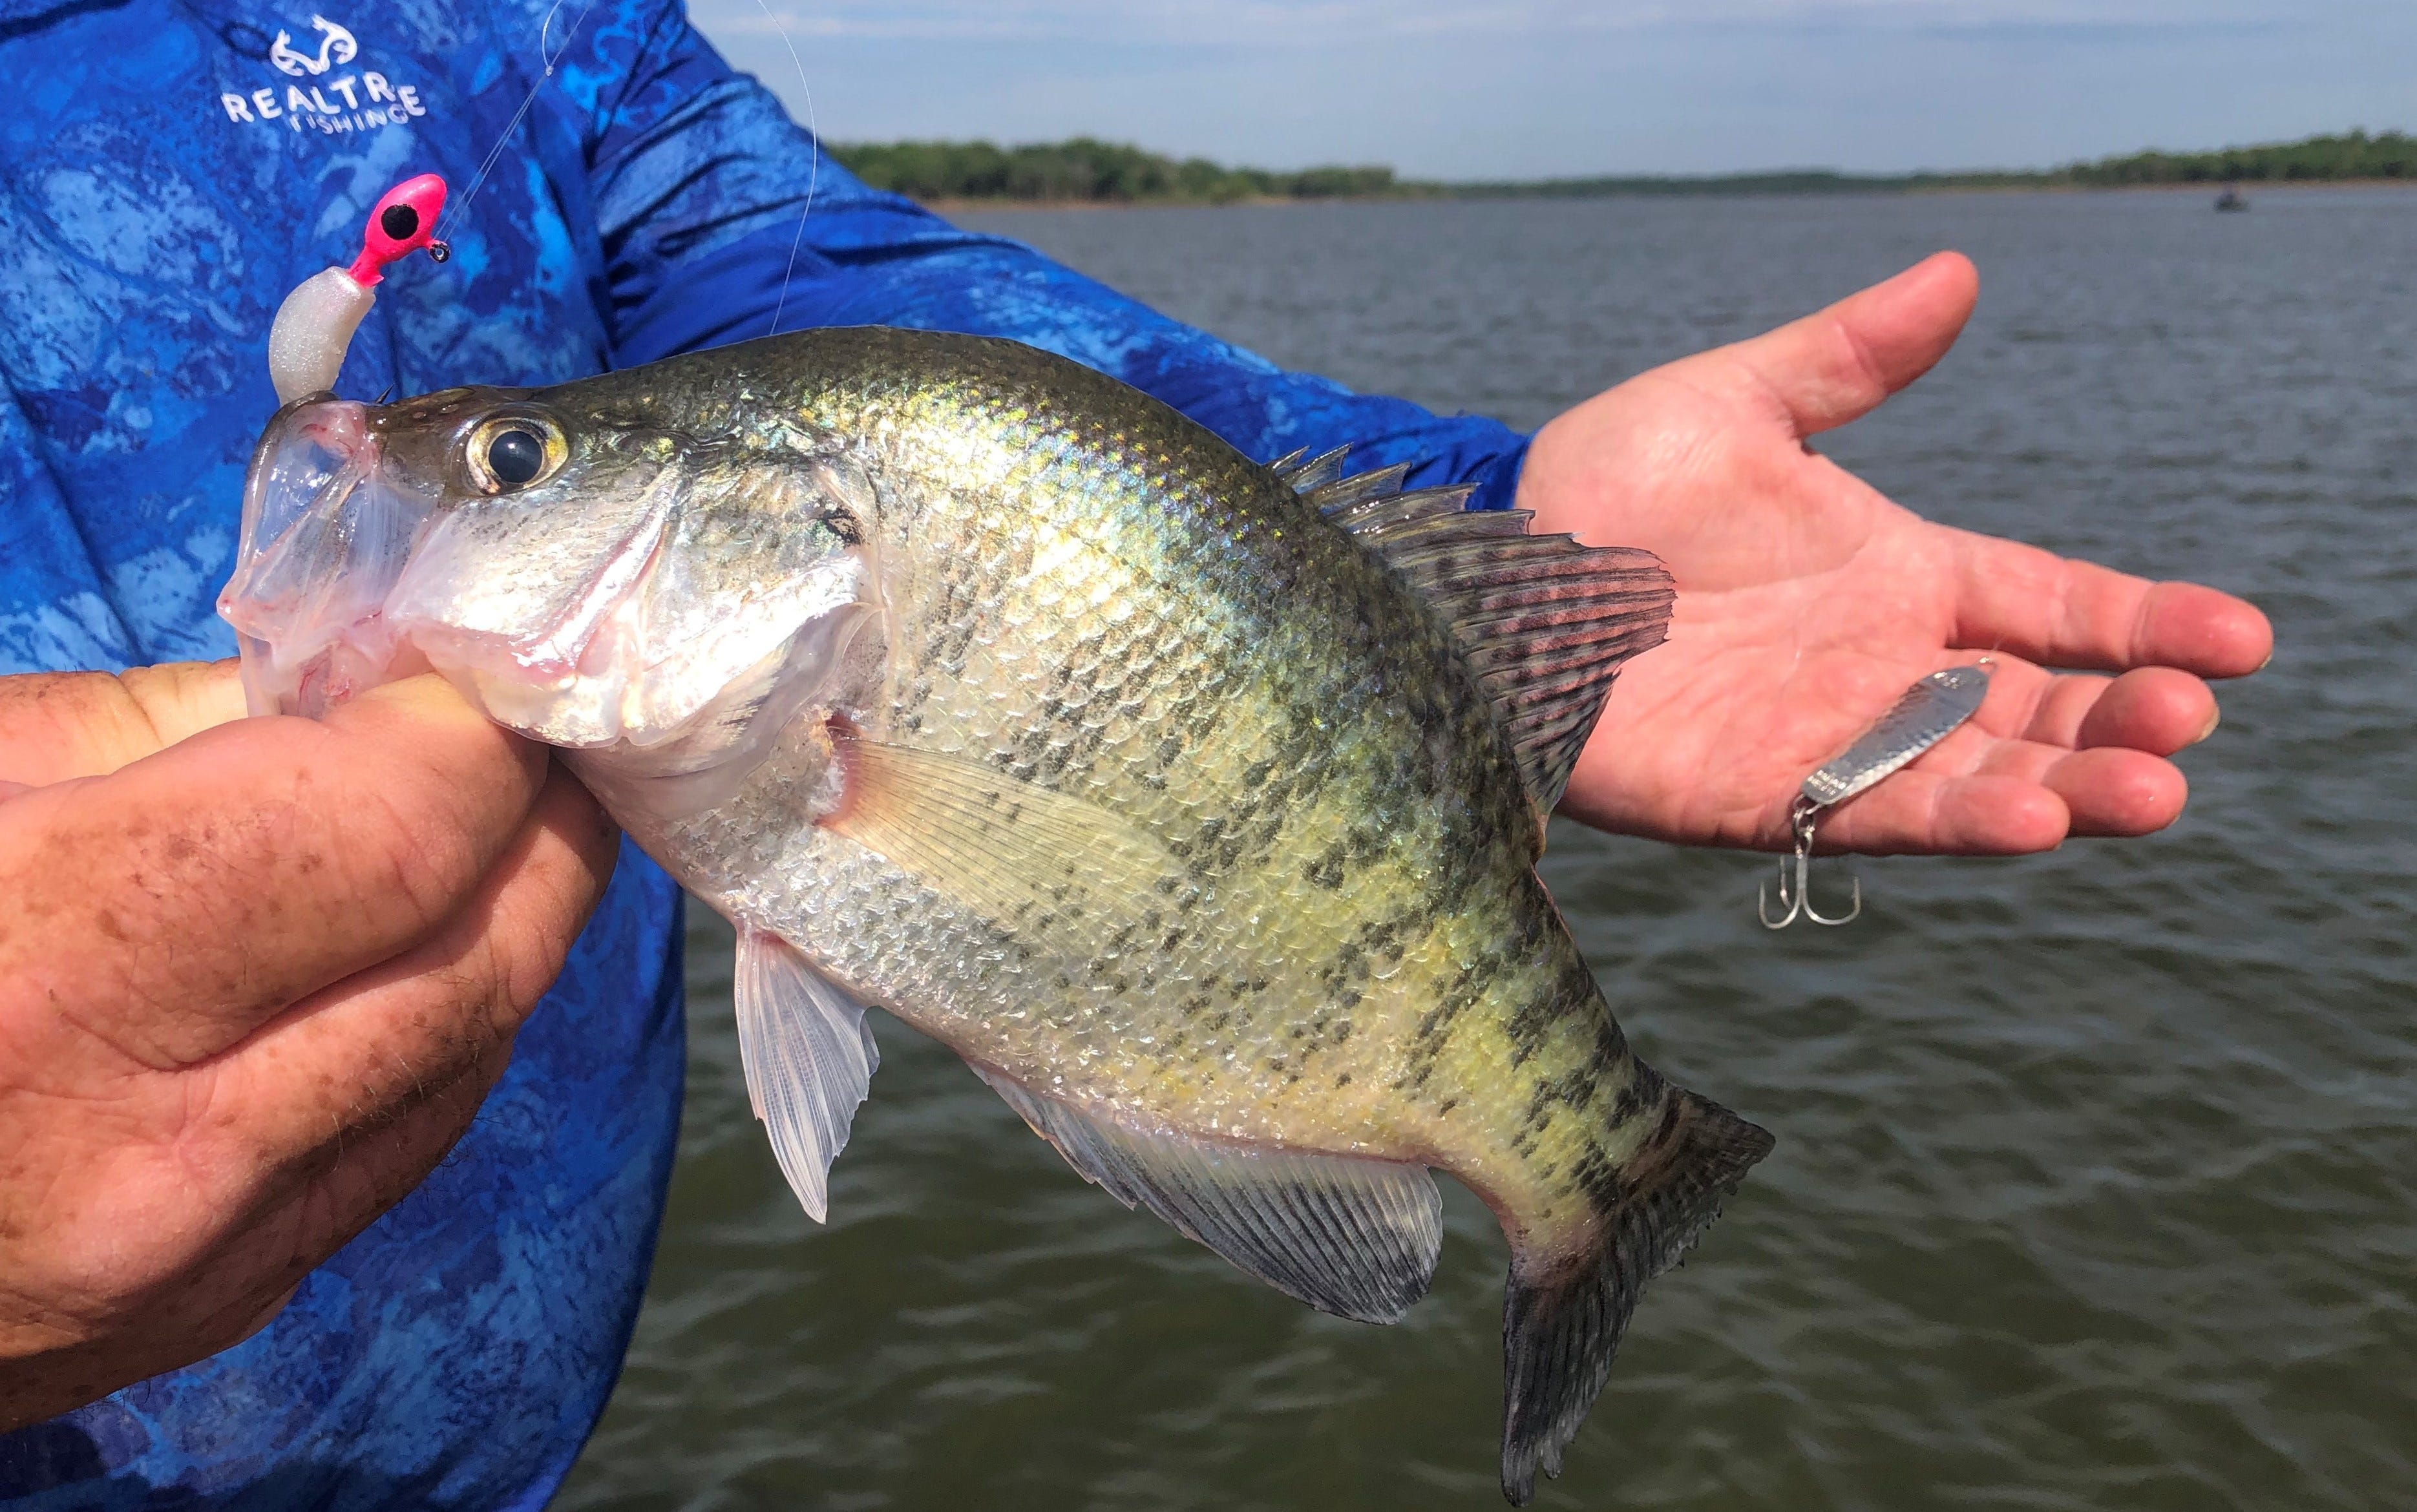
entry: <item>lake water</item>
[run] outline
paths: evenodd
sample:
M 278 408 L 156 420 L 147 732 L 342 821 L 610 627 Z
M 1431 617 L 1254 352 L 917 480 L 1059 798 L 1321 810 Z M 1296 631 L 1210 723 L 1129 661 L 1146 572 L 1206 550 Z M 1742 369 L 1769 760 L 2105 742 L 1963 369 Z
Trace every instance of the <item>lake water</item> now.
M 1767 933 L 1753 918 L 1762 858 L 1678 851 L 1557 826 L 1544 871 L 1634 1040 L 1655 1065 L 1771 1127 L 1780 1141 L 1689 1263 L 1649 1291 L 1609 1387 L 1541 1505 L 1567 1508 L 2371 1508 L 2417 1506 L 2417 998 L 2409 882 L 2416 856 L 2417 193 L 2311 190 L 2260 195 L 2251 215 L 2216 217 L 2197 193 L 1373 204 L 973 217 L 1288 365 L 1526 425 L 1650 364 L 1768 327 L 1949 245 L 1976 257 L 1986 285 L 1971 332 L 1936 375 L 1823 447 L 1904 502 L 1947 521 L 2249 595 L 2274 618 L 2281 650 L 2264 675 L 2226 691 L 2224 728 L 2185 758 L 2193 808 L 2167 834 L 2011 861 L 1859 861 L 1869 907 L 1852 929 Z M 730 1021 L 727 931 L 701 915 L 692 927 L 692 1069 L 681 1154 L 653 1285 L 618 1396 L 559 1504 L 565 1508 L 1371 1508 L 1495 1507 L 1503 1244 L 1491 1217 L 1455 1187 L 1434 1294 L 1394 1329 L 1315 1315 L 1078 1180 L 948 1052 L 885 1021 L 885 1062 L 834 1177 L 829 1228 L 801 1217 L 748 1112 Z

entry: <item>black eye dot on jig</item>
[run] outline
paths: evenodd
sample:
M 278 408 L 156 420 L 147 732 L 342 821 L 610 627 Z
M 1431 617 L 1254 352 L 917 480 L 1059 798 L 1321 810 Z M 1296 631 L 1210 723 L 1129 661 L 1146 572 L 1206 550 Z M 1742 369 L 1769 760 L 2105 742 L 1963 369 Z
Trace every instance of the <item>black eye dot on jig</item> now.
M 432 234 L 448 195 L 443 177 L 427 173 L 390 189 L 372 208 L 364 230 L 362 250 L 348 267 L 328 267 L 296 287 L 282 302 L 272 324 L 268 346 L 269 373 L 281 405 L 308 394 L 331 391 L 355 331 L 374 302 L 373 286 L 382 280 L 385 267 L 417 250 L 426 250 L 435 262 L 445 262 L 450 250 Z

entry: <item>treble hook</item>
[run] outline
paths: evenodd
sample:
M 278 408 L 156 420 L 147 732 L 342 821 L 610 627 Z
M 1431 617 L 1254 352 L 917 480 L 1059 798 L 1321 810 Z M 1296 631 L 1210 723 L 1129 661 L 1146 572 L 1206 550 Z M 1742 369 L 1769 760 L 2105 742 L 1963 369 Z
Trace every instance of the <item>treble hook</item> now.
M 1810 900 L 1811 859 L 1817 818 L 1822 806 L 1801 794 L 1790 807 L 1789 820 L 1794 840 L 1791 855 L 1780 861 L 1777 892 L 1785 912 L 1775 919 L 1771 913 L 1769 883 L 1758 890 L 1758 915 L 1764 927 L 1773 930 L 1786 929 L 1801 916 L 1821 926 L 1837 927 L 1853 921 L 1861 913 L 1860 877 L 1853 878 L 1852 903 L 1847 915 L 1834 917 L 1821 915 Z

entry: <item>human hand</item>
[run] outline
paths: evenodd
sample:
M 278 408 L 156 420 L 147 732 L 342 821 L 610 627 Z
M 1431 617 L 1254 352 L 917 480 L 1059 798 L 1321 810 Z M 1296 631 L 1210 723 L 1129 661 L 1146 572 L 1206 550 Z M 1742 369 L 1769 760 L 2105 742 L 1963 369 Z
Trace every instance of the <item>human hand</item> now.
M 304 1276 L 416 1186 L 459 1138 L 508 1061 L 515 1031 L 553 979 L 612 870 L 616 834 L 585 794 L 538 748 L 492 726 L 434 676 L 382 687 L 318 721 L 244 718 L 231 664 L 0 679 L 0 1430 L 36 1421 L 236 1343 L 274 1317 Z
M 2069 834 L 2136 836 L 2165 827 L 2181 813 L 2187 784 L 2167 757 L 2213 731 L 2217 707 L 2203 678 L 2243 675 L 2264 665 L 2273 643 L 2265 617 L 2244 601 L 2194 583 L 2152 582 L 2015 543 L 1926 522 L 1809 448 L 1806 438 L 1861 417 L 1929 370 L 1952 347 L 1977 298 L 1977 273 L 1962 256 L 1945 252 L 1827 310 L 1758 338 L 1652 370 L 1562 414 L 1536 436 L 1517 498 L 1538 533 L 1571 531 L 1589 544 L 1646 547 L 1663 556 L 1680 588 L 1669 641 L 1622 672 L 1604 719 L 1577 764 L 1560 809 L 1599 827 L 1686 843 L 1784 848 L 1789 802 L 1805 776 L 1847 747 L 1923 674 L 1995 653 L 1988 698 L 1973 720 L 1904 771 L 1823 818 L 1824 849 L 2012 854 L 2052 848 Z M 2050 672 L 2061 668 L 2121 673 L 2113 678 Z

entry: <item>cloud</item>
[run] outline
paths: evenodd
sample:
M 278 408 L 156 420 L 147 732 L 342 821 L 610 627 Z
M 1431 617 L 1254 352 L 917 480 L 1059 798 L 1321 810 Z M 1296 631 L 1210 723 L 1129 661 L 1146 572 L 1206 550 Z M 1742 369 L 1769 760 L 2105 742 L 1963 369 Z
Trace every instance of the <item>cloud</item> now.
M 2402 0 L 691 0 L 707 36 L 839 142 L 935 136 L 1031 143 L 1086 134 L 1270 168 L 1339 161 L 1389 163 L 1414 176 L 1471 177 L 1832 166 L 1861 170 L 2044 165 L 2135 150 L 2283 140 L 2318 131 L 2417 125 L 2417 5 Z
M 703 25 L 722 36 L 787 34 L 794 38 L 1076 41 L 1088 45 L 1209 45 L 1300 47 L 1461 34 L 1503 37 L 1737 27 L 1847 29 L 1920 33 L 2046 30 L 2065 32 L 2168 31 L 2285 24 L 2296 19 L 2288 0 L 996 0 L 992 3 L 767 0 L 696 0 L 692 8 Z

